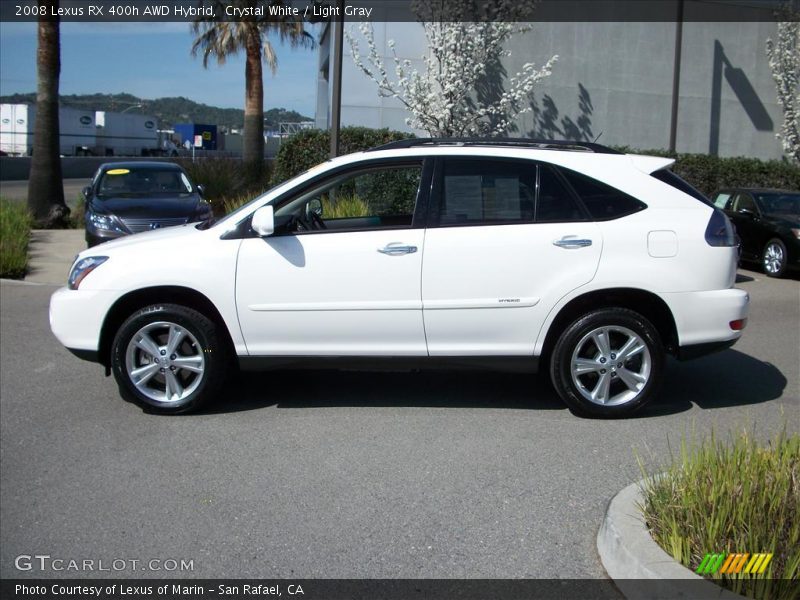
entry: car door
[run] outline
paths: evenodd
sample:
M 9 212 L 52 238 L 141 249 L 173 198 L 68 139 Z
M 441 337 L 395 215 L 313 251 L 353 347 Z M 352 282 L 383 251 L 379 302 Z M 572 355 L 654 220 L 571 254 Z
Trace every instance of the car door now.
M 266 238 L 252 237 L 243 240 L 238 257 L 236 299 L 242 332 L 250 355 L 293 356 L 368 356 L 426 355 L 426 348 L 421 308 L 421 265 L 424 236 L 424 207 L 420 203 L 421 216 L 415 216 L 415 207 L 428 196 L 420 193 L 423 168 L 421 160 L 408 163 L 384 162 L 346 171 L 313 183 L 296 194 L 276 202 L 275 223 L 288 222 L 284 229 Z
M 424 321 L 430 355 L 531 355 L 540 329 L 551 307 L 568 292 L 591 280 L 597 268 L 602 246 L 599 228 L 592 222 L 557 171 L 549 166 L 526 160 L 446 158 L 437 163 L 423 262 L 422 287 Z

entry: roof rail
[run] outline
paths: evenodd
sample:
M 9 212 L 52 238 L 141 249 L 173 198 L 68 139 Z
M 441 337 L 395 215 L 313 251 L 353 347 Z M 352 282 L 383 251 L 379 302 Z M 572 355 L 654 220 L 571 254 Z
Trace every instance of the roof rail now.
M 557 150 L 587 152 L 607 154 L 622 154 L 622 153 L 606 146 L 589 142 L 560 140 L 546 140 L 522 138 L 411 138 L 392 142 L 372 148 L 368 151 L 403 149 L 424 146 L 437 146 L 441 147 L 450 146 L 462 147 L 471 146 L 484 146 L 530 148 L 545 150 Z

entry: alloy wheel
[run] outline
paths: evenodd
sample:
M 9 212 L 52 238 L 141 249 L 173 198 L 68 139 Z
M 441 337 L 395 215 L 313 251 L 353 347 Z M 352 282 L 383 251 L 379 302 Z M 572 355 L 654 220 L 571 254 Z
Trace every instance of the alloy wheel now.
M 201 346 L 196 337 L 184 327 L 168 321 L 157 321 L 144 326 L 132 336 L 127 346 L 125 358 L 125 368 L 130 381 L 141 394 L 158 403 L 172 403 L 179 402 L 193 393 L 202 382 L 205 368 L 205 360 Z
M 595 328 L 582 337 L 575 347 L 570 362 L 570 371 L 573 383 L 581 395 L 587 400 L 595 404 L 606 406 L 616 406 L 630 402 L 637 398 L 645 387 L 651 375 L 652 359 L 647 343 L 638 335 L 630 329 L 619 326 L 608 326 Z

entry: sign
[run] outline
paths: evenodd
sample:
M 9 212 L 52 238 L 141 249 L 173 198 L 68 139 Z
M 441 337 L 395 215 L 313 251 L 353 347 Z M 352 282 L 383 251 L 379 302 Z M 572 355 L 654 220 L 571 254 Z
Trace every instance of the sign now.
M 201 135 L 195 135 L 194 138 L 194 147 L 197 148 L 202 148 L 203 146 L 203 136 Z

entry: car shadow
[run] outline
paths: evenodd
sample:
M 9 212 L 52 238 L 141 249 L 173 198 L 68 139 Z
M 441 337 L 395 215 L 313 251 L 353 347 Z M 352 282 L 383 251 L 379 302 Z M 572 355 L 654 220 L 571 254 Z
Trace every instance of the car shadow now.
M 226 399 L 211 404 L 202 412 L 211 413 L 251 410 L 267 406 L 281 408 L 368 407 L 491 408 L 522 409 L 565 409 L 563 404 L 543 376 L 485 371 L 429 371 L 371 372 L 321 370 L 280 370 L 261 373 L 240 373 L 231 383 L 231 390 L 225 393 Z
M 264 373 L 242 373 L 232 377 L 224 396 L 196 414 L 214 414 L 246 411 L 271 406 L 283 409 L 346 407 L 473 408 L 543 410 L 567 410 L 550 385 L 548 375 L 513 374 L 483 371 L 456 371 L 370 372 L 315 370 L 281 370 Z M 663 388 L 660 397 L 635 414 L 633 418 L 650 418 L 687 411 L 694 405 L 706 410 L 763 403 L 781 397 L 788 381 L 775 366 L 734 350 L 727 351 L 686 362 L 668 360 Z
M 739 267 L 736 277 L 736 283 L 740 283 L 753 281 L 757 278 L 761 278 L 766 280 L 773 279 L 769 277 L 754 264 L 750 265 L 745 263 Z M 787 273 L 782 277 L 789 280 L 800 281 L 800 270 L 795 269 L 787 271 Z M 747 274 L 741 271 L 747 271 Z

